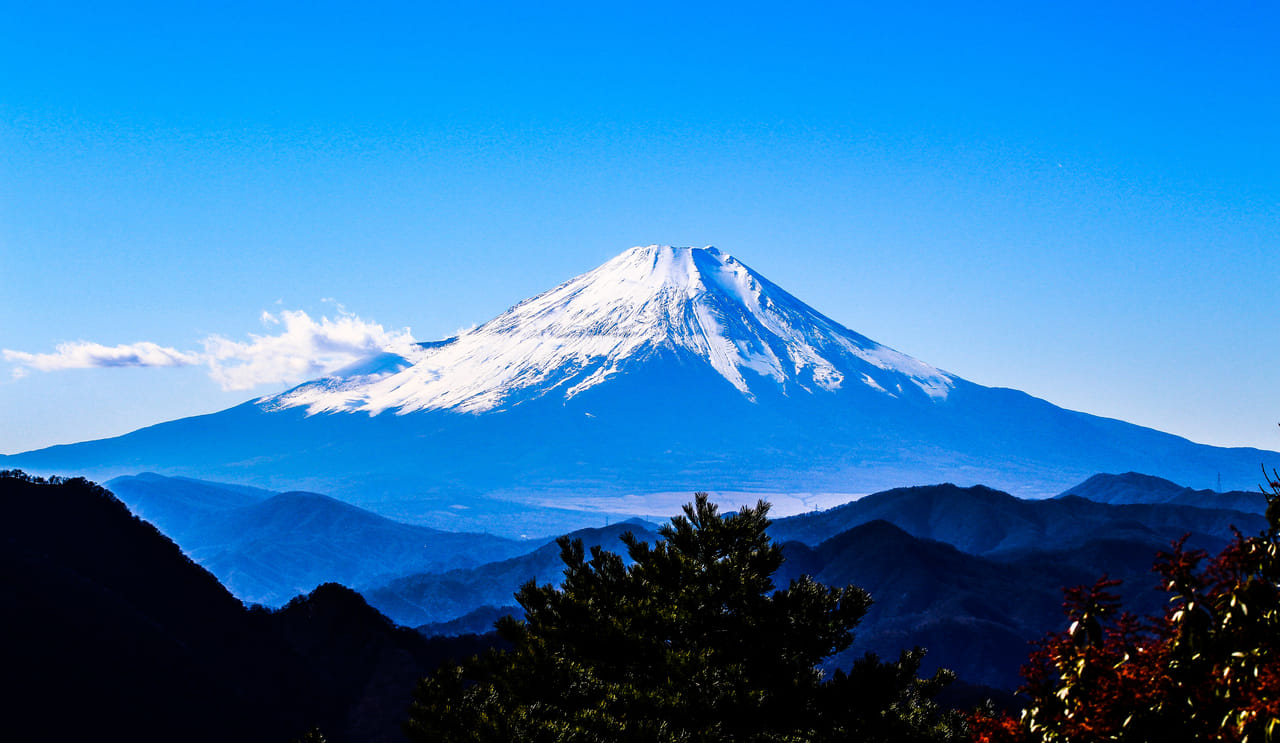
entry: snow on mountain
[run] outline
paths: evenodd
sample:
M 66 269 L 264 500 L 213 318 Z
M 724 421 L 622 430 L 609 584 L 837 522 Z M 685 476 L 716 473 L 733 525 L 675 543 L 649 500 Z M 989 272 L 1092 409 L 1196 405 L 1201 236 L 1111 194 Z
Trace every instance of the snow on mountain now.
M 858 383 L 891 397 L 922 393 L 931 399 L 944 400 L 955 381 L 948 374 L 864 337 L 823 316 L 731 256 L 714 248 L 679 248 L 655 245 L 630 249 L 596 269 L 519 304 L 485 324 L 451 339 L 398 349 L 329 377 L 259 401 L 265 411 L 304 407 L 309 414 L 325 412 L 407 413 L 441 408 L 478 414 L 554 393 L 567 400 L 621 373 L 627 366 L 663 351 L 701 359 L 748 399 L 769 384 L 786 394 L 836 389 Z
M 1240 490 L 1256 484 L 1258 464 L 1277 461 L 1277 453 L 1203 446 L 1172 435 L 1059 407 L 1016 390 L 984 387 L 905 356 L 825 317 L 731 257 L 714 248 L 635 247 L 596 269 L 515 306 L 487 323 L 454 338 L 388 349 L 326 378 L 212 414 L 162 423 L 116 438 L 55 447 L 0 458 L 0 467 L 101 479 L 147 471 L 269 488 L 321 492 L 393 518 L 449 530 L 493 530 L 512 536 L 549 533 L 598 524 L 605 514 L 669 514 L 695 489 L 715 492 L 727 509 L 768 496 L 783 514 L 863 493 L 925 483 L 983 484 L 1023 496 L 1052 496 L 1096 473 L 1138 471 L 1197 486 L 1215 481 Z

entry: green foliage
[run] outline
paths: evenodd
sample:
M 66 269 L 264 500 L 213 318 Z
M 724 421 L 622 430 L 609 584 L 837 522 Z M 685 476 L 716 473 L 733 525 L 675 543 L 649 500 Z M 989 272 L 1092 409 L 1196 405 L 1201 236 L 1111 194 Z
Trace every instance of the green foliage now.
M 959 735 L 958 718 L 941 714 L 930 700 L 951 679 L 945 671 L 926 681 L 916 678 L 923 650 L 905 652 L 897 663 L 885 663 L 870 655 L 827 681 L 816 667 L 823 658 L 847 648 L 872 599 L 857 587 L 831 588 L 804 577 L 777 591 L 771 578 L 783 561 L 782 549 L 766 536 L 768 503 L 722 518 L 704 492 L 659 532 L 661 539 L 652 546 L 627 534 L 623 538 L 631 564 L 615 553 L 593 547 L 588 558 L 580 540 L 560 542 L 565 569 L 562 587 L 528 583 L 515 595 L 527 615 L 523 622 L 507 617 L 497 627 L 512 648 L 443 668 L 420 685 L 406 732 L 418 741 L 716 741 L 941 740 Z

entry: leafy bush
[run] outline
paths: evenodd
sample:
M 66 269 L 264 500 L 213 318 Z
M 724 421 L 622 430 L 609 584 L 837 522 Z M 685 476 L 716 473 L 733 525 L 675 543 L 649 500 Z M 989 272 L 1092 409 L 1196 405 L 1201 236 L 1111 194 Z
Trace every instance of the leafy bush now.
M 1262 534 L 1246 538 L 1237 532 L 1235 540 L 1214 558 L 1176 542 L 1170 552 L 1158 554 L 1155 568 L 1171 601 L 1164 616 L 1141 619 L 1120 611 L 1119 602 L 1109 590 L 1117 583 L 1103 579 L 1092 587 L 1068 590 L 1065 605 L 1071 624 L 1066 632 L 1051 634 L 1037 648 L 1023 672 L 1027 682 L 1021 690 L 1030 700 L 1018 721 L 1007 716 L 977 715 L 970 721 L 977 741 L 1280 741 L 1280 477 L 1273 471 L 1268 479 L 1268 527 Z

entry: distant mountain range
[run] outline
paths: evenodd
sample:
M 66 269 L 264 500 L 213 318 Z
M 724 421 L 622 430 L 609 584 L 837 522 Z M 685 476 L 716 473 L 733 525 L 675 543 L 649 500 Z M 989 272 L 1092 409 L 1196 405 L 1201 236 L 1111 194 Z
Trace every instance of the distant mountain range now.
M 1198 490 L 1182 486 L 1162 478 L 1131 472 L 1120 475 L 1098 474 L 1064 492 L 1060 497 L 1076 496 L 1103 503 L 1122 504 L 1171 504 L 1232 509 L 1251 513 L 1264 514 L 1267 506 L 1266 497 L 1261 490 L 1220 492 L 1206 489 Z
M 295 598 L 279 613 L 247 612 L 218 584 L 148 525 L 128 517 L 116 499 L 86 484 L 44 485 L 0 477 L 6 500 L 3 604 L 17 629 L 54 644 L 63 633 L 75 636 L 67 651 L 110 662 L 109 647 L 143 646 L 142 668 L 170 654 L 210 668 L 194 672 L 210 679 L 207 694 L 228 699 L 236 678 L 229 669 L 258 647 L 274 663 L 346 688 L 323 692 L 349 700 L 362 693 L 353 679 L 290 658 L 332 657 L 339 669 L 357 660 L 362 632 L 384 637 L 408 657 L 392 665 L 407 677 L 427 666 L 407 658 L 437 656 L 390 630 L 356 594 L 328 583 L 340 575 L 400 574 L 361 590 L 370 605 L 396 621 L 435 634 L 483 633 L 499 615 L 518 613 L 511 596 L 526 580 L 557 584 L 563 571 L 555 541 L 514 542 L 482 534 L 445 534 L 395 523 L 317 494 L 279 494 L 185 479 L 146 475 L 113 482 L 131 506 L 177 525 L 184 550 L 242 586 L 273 586 L 271 603 L 280 605 L 293 585 L 326 584 L 308 598 Z M 1185 534 L 1193 547 L 1217 550 L 1236 527 L 1247 534 L 1261 532 L 1265 521 L 1257 514 L 1212 507 L 1218 495 L 1204 494 L 1195 506 L 1172 503 L 1105 504 L 1074 496 L 1029 502 L 989 488 L 939 485 L 881 492 L 824 512 L 777 519 L 769 529 L 787 555 L 779 581 L 807 573 L 826 583 L 860 585 L 876 599 L 850 651 L 830 663 L 843 666 L 868 649 L 889 656 L 915 644 L 930 648 L 925 667 L 949 666 L 969 682 L 1007 689 L 1015 686 L 1027 643 L 1061 624 L 1061 587 L 1092 582 L 1104 574 L 1123 579 L 1127 608 L 1146 613 L 1164 610 L 1150 569 L 1155 553 Z M 654 523 L 631 521 L 572 533 L 586 543 L 621 552 L 619 537 L 626 530 L 653 541 Z M 1090 478 L 1091 486 L 1119 501 L 1148 499 L 1152 480 L 1130 475 Z M 273 702 L 326 721 L 327 730 L 354 723 L 329 710 L 268 696 Z M 265 716 L 272 731 L 295 724 L 251 705 L 239 707 L 250 718 Z M 35 664 L 40 651 L 9 643 L 15 664 Z M 423 569 L 424 546 L 448 552 Z M 90 634 L 76 628 L 89 615 L 96 617 Z M 476 640 L 461 638 L 457 647 L 475 647 Z M 165 650 L 170 641 L 188 650 Z
M 1190 504 L 1128 502 L 1144 497 L 1146 490 L 1133 491 L 1126 497 L 1120 487 L 1110 489 L 1119 503 L 1101 503 L 1077 496 L 1043 500 L 1024 500 L 980 485 L 968 488 L 946 485 L 904 488 L 878 493 L 826 511 L 780 519 L 771 527 L 771 535 L 782 541 L 796 540 L 815 545 L 853 527 L 877 520 L 889 521 L 915 537 L 945 542 L 971 554 L 997 557 L 1049 546 L 1066 549 L 1097 539 L 1135 539 L 1165 544 L 1184 535 L 1190 535 L 1190 543 L 1208 548 L 1220 547 L 1234 525 L 1249 533 L 1262 530 L 1266 520 L 1257 514 L 1210 506 L 1219 502 L 1212 495 Z M 1089 482 L 1102 482 L 1111 476 L 1099 475 Z
M 364 593 L 371 604 L 401 624 L 415 626 L 454 620 L 486 607 L 512 608 L 514 592 L 522 585 L 531 580 L 541 584 L 558 584 L 563 576 L 564 565 L 560 559 L 561 550 L 553 540 L 526 554 L 472 568 L 436 573 L 421 573 L 403 577 Z M 616 552 L 622 548 L 618 538 L 628 530 L 645 541 L 653 541 L 655 533 L 647 524 L 631 522 L 601 528 L 582 530 L 569 534 L 570 538 L 582 539 L 587 548 L 598 546 Z M 476 631 L 485 629 L 467 621 L 458 628 L 464 631 Z
M 1159 613 L 1165 608 L 1151 569 L 1156 553 L 1186 535 L 1189 547 L 1218 550 L 1230 539 L 1233 526 L 1248 534 L 1262 531 L 1266 521 L 1258 515 L 1224 509 L 1162 504 L 1110 505 L 1075 497 L 1028 502 L 989 488 L 943 485 L 889 490 L 828 511 L 775 520 L 769 534 L 785 545 L 782 581 L 806 573 L 829 584 L 854 584 L 869 590 L 876 602 L 857 632 L 859 639 L 848 653 L 833 660 L 832 666 L 847 664 L 868 649 L 892 657 L 902 648 L 920 645 L 930 649 L 925 668 L 944 666 L 958 671 L 965 680 L 998 688 L 1015 688 L 1028 644 L 1062 622 L 1062 587 L 1091 583 L 1105 574 L 1126 581 L 1121 591 L 1133 611 Z M 519 613 L 510 596 L 527 580 L 555 584 L 560 578 L 559 548 L 552 542 L 527 554 L 473 568 L 408 576 L 364 593 L 370 603 L 400 623 L 421 626 L 426 632 L 481 632 L 503 613 Z M 587 545 L 622 551 L 618 536 L 627 529 L 646 540 L 654 537 L 646 525 L 624 524 L 573 533 Z
M 1129 612 L 1157 615 L 1165 610 L 1165 595 L 1155 589 L 1158 582 L 1151 570 L 1155 554 L 1185 536 L 1188 547 L 1219 551 L 1237 528 L 1246 534 L 1260 533 L 1267 525 L 1261 515 L 1224 508 L 1223 494 L 1204 492 L 1184 503 L 1144 503 L 1152 480 L 1131 475 L 1098 475 L 1087 481 L 1112 495 L 1116 504 L 1097 503 L 1072 494 L 1050 500 L 1023 500 L 983 486 L 964 488 L 948 485 L 905 488 L 875 494 L 834 509 L 776 520 L 769 533 L 786 544 L 785 574 L 809 573 L 822 582 L 860 585 L 877 600 L 860 628 L 860 642 L 832 665 L 846 664 L 868 647 L 885 655 L 916 644 L 930 649 L 926 667 L 943 666 L 955 670 L 967 681 L 1003 688 L 1016 687 L 1029 642 L 1062 625 L 1062 587 L 1092 583 L 1104 575 L 1124 581 L 1119 590 Z
M 1155 553 L 1185 534 L 1190 546 L 1216 551 L 1229 539 L 1233 527 L 1252 534 L 1261 531 L 1265 522 L 1260 515 L 1216 507 L 1222 494 L 1201 493 L 1195 505 L 1160 503 L 1097 503 L 1075 495 L 1049 500 L 1024 500 L 989 488 L 942 485 L 898 489 L 872 495 L 827 511 L 776 519 L 769 532 L 785 545 L 784 579 L 807 571 L 825 582 L 859 585 L 871 591 L 877 602 L 861 627 L 854 655 L 870 649 L 888 655 L 917 643 L 931 649 L 927 664 L 956 668 L 969 681 L 1005 688 L 1015 686 L 1027 643 L 1061 622 L 1061 589 L 1109 575 L 1127 581 L 1123 591 L 1134 609 L 1158 613 L 1163 607 L 1150 570 Z M 524 582 L 557 583 L 563 569 L 554 540 L 515 543 L 522 554 L 492 553 L 467 565 L 407 571 L 386 583 L 361 588 L 369 602 L 394 620 L 430 633 L 457 634 L 487 631 L 498 616 L 519 612 L 511 597 Z M 336 510 L 351 544 L 372 544 L 386 529 L 385 520 L 319 496 L 295 497 L 287 524 L 296 525 L 290 539 L 302 546 L 311 538 L 308 525 L 328 523 Z M 277 567 L 263 572 L 259 563 L 237 557 L 234 546 L 223 544 L 220 563 L 243 565 L 242 584 L 267 581 L 262 575 L 306 573 L 311 581 L 334 580 L 333 561 L 310 562 L 319 548 L 279 551 Z M 173 488 L 183 509 L 206 510 L 190 494 L 200 492 L 217 504 L 235 500 L 212 484 L 148 476 L 120 480 L 127 499 L 139 484 L 154 501 L 163 500 L 165 487 Z M 633 521 L 571 533 L 588 544 L 620 551 L 619 535 L 628 530 L 649 541 L 655 538 L 653 524 Z M 1153 479 L 1129 475 L 1098 476 L 1087 481 L 1119 501 L 1147 499 Z M 248 522 L 253 513 L 271 522 L 268 509 L 231 507 L 244 534 L 271 533 L 269 528 Z M 482 552 L 467 547 L 468 539 L 483 544 L 492 536 L 447 534 L 470 556 Z M 358 549 L 336 552 L 333 559 L 363 560 Z M 214 553 L 195 542 L 194 555 Z M 833 662 L 850 663 L 851 655 Z
M 1051 496 L 1097 472 L 1140 471 L 1182 482 L 1252 488 L 1261 465 L 1280 461 L 1276 452 L 1210 447 L 1130 424 L 1063 409 L 1017 391 L 976 385 L 860 335 L 808 306 L 741 262 L 714 248 L 637 247 L 454 338 L 396 348 L 328 377 L 215 414 L 161 424 L 119 437 L 0 457 L 0 466 L 104 478 L 147 472 L 242 483 L 277 491 L 318 491 L 402 521 L 458 531 L 491 531 L 508 536 L 544 536 L 602 523 L 602 514 L 669 514 L 672 494 L 708 489 L 728 504 L 768 496 L 781 503 L 835 502 L 860 494 L 924 482 L 981 483 L 1023 496 Z
M 241 599 L 275 607 L 326 582 L 336 582 L 358 589 L 373 588 L 405 574 L 467 567 L 512 556 L 535 548 L 540 542 L 522 542 L 486 534 L 454 533 L 396 522 L 321 494 L 301 492 L 276 493 L 184 478 L 168 478 L 151 473 L 110 480 L 106 486 L 138 516 L 152 522 Z

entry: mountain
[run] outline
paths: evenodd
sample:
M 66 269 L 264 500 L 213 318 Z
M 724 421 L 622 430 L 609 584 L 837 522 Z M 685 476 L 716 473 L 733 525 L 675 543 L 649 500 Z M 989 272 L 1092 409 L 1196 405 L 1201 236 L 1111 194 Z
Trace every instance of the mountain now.
M 561 551 L 556 541 L 551 541 L 524 555 L 471 568 L 438 573 L 426 573 L 400 578 L 386 585 L 363 592 L 369 603 L 400 624 L 412 626 L 446 624 L 465 617 L 457 626 L 461 629 L 476 630 L 475 622 L 482 622 L 497 607 L 511 607 L 514 603 L 513 594 L 527 581 L 559 585 L 563 576 L 564 565 L 560 558 Z M 601 547 L 609 551 L 622 553 L 624 549 L 619 540 L 622 534 L 629 531 L 643 541 L 655 541 L 656 533 L 643 522 L 632 521 L 601 528 L 581 530 L 567 534 L 569 538 L 582 539 L 586 548 Z M 455 631 L 446 626 L 443 631 Z M 509 612 L 501 611 L 498 616 Z
M 1216 552 L 1230 540 L 1233 526 L 1247 533 L 1261 531 L 1265 520 L 1253 513 L 1168 504 L 1103 504 L 1076 497 L 1028 502 L 983 486 L 964 488 L 946 484 L 885 491 L 824 512 L 778 519 L 768 528 L 772 540 L 783 544 L 785 559 L 777 583 L 808 573 L 827 585 L 858 585 L 871 593 L 875 603 L 858 630 L 855 647 L 832 661 L 829 668 L 844 667 L 869 650 L 892 657 L 902 648 L 920 645 L 930 649 L 927 666 L 953 668 L 967 681 L 1009 690 L 1017 686 L 1028 643 L 1062 627 L 1062 588 L 1093 583 L 1103 575 L 1125 581 L 1118 590 L 1130 610 L 1157 615 L 1167 607 L 1151 568 L 1157 554 L 1185 535 L 1188 546 Z M 421 623 L 420 632 L 449 634 L 485 631 L 498 616 L 520 613 L 511 596 L 526 580 L 557 583 L 563 568 L 556 544 L 550 543 L 526 555 L 470 569 L 406 577 L 366 593 L 371 604 L 403 623 Z M 616 537 L 629 524 L 572 534 L 616 552 L 623 550 Z M 653 540 L 652 530 L 634 529 L 639 538 Z
M 197 532 L 204 528 L 208 521 L 228 512 L 263 502 L 277 493 L 268 490 L 182 477 L 166 477 L 146 471 L 135 476 L 118 477 L 106 482 L 105 486 L 137 516 L 155 525 L 168 536 L 181 544 L 183 537 L 190 532 Z
M 1267 500 L 1261 490 L 1220 492 L 1212 490 L 1195 490 L 1158 477 L 1131 472 L 1123 474 L 1097 474 L 1063 492 L 1058 498 L 1076 496 L 1100 503 L 1121 504 L 1153 504 L 1157 503 L 1196 506 L 1208 508 L 1224 508 L 1262 515 L 1266 512 Z
M 782 581 L 804 573 L 827 585 L 856 585 L 868 591 L 875 602 L 856 631 L 852 648 L 828 661 L 828 667 L 844 667 L 868 651 L 894 658 L 901 648 L 926 647 L 925 673 L 942 666 L 956 671 L 962 680 L 1002 689 L 1018 687 L 1020 666 L 1027 661 L 1028 643 L 1063 628 L 1062 587 L 1094 583 L 1104 572 L 1125 582 L 1120 591 L 1129 609 L 1162 612 L 1165 604 L 1150 571 L 1156 550 L 1167 545 L 1095 540 L 1074 549 L 1049 549 L 1008 561 L 968 554 L 944 543 L 916 537 L 881 519 L 851 528 L 813 547 L 792 541 L 783 545 L 786 558 L 779 576 Z M 1098 570 L 1094 564 L 1100 558 L 1108 564 L 1106 570 Z
M 473 637 L 430 641 L 410 629 L 396 627 L 348 589 L 330 583 L 276 611 L 249 610 L 149 524 L 134 517 L 108 491 L 82 480 L 42 482 L 11 471 L 0 473 L 0 612 L 5 632 L 0 637 L 0 662 L 9 680 L 0 701 L 8 740 L 253 741 L 288 741 L 318 725 L 332 740 L 397 741 L 415 682 L 447 658 L 467 657 L 487 643 Z
M 1233 526 L 1245 533 L 1257 533 L 1265 528 L 1265 519 L 1254 513 L 1169 503 L 1127 504 L 1100 503 L 1074 496 L 1045 500 L 1026 500 L 983 486 L 963 488 L 950 484 L 895 489 L 874 494 L 826 511 L 778 519 L 770 526 L 770 536 L 779 541 L 800 541 L 813 546 L 855 527 L 882 519 L 918 538 L 945 542 L 969 554 L 1001 557 L 1027 550 L 1066 549 L 1099 539 L 1140 542 L 1165 548 L 1174 540 L 1188 534 L 1190 546 L 1216 551 L 1231 539 Z
M 144 471 L 241 483 L 272 489 L 322 492 L 391 517 L 452 530 L 500 529 L 509 536 L 547 535 L 601 523 L 600 512 L 669 514 L 695 490 L 713 490 L 722 502 L 753 502 L 759 496 L 799 505 L 923 482 L 983 483 L 1023 496 L 1048 497 L 1096 472 L 1136 470 L 1189 483 L 1220 477 L 1233 488 L 1253 485 L 1259 464 L 1280 459 L 1276 452 L 1208 447 L 1139 426 L 1063 409 L 1015 390 L 983 387 L 872 341 L 811 308 L 735 258 L 717 250 L 651 246 L 633 249 L 454 338 L 395 348 L 341 372 L 222 412 L 160 424 L 116 438 L 56 447 L 0 458 L 0 466 L 82 473 L 101 478 Z
M 324 583 L 335 582 L 359 589 L 379 585 L 408 574 L 468 567 L 520 554 L 536 547 L 538 543 L 521 542 L 487 534 L 456 533 L 403 524 L 320 494 L 302 492 L 276 493 L 147 473 L 139 476 L 115 478 L 106 484 L 135 514 L 153 523 L 241 600 L 275 607 Z
M 415 629 L 427 637 L 453 637 L 470 634 L 481 634 L 492 631 L 496 622 L 501 618 L 509 615 L 519 617 L 523 615 L 523 609 L 512 603 L 504 606 L 483 605 L 452 620 L 419 625 Z
M 260 402 L 265 409 L 306 408 L 309 413 L 450 410 L 473 413 L 512 408 L 525 401 L 547 397 L 568 401 L 628 371 L 635 363 L 666 355 L 707 366 L 747 400 L 755 400 L 757 393 L 808 394 L 862 385 L 884 395 L 917 401 L 945 398 L 954 382 L 949 375 L 856 334 L 813 310 L 733 258 L 713 248 L 694 250 L 653 246 L 631 250 L 600 267 L 520 304 L 465 335 L 388 354 L 334 379 L 313 382 Z
M 900 649 L 919 645 L 929 648 L 928 668 L 947 667 L 959 671 L 963 680 L 1004 689 L 1015 688 L 1029 642 L 1062 625 L 1062 587 L 1092 583 L 1105 574 L 1126 581 L 1120 590 L 1129 606 L 1146 613 L 1163 611 L 1164 596 L 1153 589 L 1157 581 L 1151 570 L 1155 554 L 1170 545 L 1166 532 L 1140 524 L 1122 508 L 1074 499 L 1114 519 L 1114 524 L 1098 519 L 1073 525 L 1077 511 L 1062 509 L 1055 515 L 1065 520 L 1061 529 L 1044 532 L 1039 540 L 1016 540 L 1020 546 L 984 555 L 970 554 L 944 542 L 918 537 L 883 519 L 873 519 L 839 530 L 837 518 L 826 523 L 838 531 L 811 544 L 788 540 L 782 545 L 786 559 L 776 579 L 779 586 L 804 573 L 831 585 L 857 585 L 871 592 L 875 604 L 857 630 L 855 646 L 829 664 L 829 668 L 846 667 L 868 650 L 893 658 Z M 525 581 L 559 584 L 563 569 L 559 548 L 553 541 L 526 555 L 473 568 L 405 577 L 364 593 L 369 603 L 402 624 L 420 624 L 419 630 L 432 635 L 487 631 L 500 615 L 522 615 L 512 596 Z M 568 535 L 621 554 L 624 549 L 617 536 L 627 530 L 652 543 L 656 533 L 638 524 L 621 524 L 602 529 L 585 530 Z M 1220 536 L 1200 534 L 1198 538 L 1215 548 L 1225 542 Z M 976 502 L 959 493 L 962 513 Z M 945 501 L 949 487 L 938 487 L 938 501 Z M 905 507 L 920 504 L 894 493 Z M 971 518 L 979 521 L 988 515 L 975 508 Z M 782 519 L 772 526 L 785 527 L 790 519 Z
M 1167 609 L 1167 595 L 1155 589 L 1160 579 L 1151 571 L 1157 552 L 1169 550 L 1171 541 L 1186 536 L 1188 548 L 1218 552 L 1232 537 L 1233 526 L 1246 534 L 1262 532 L 1266 520 L 1256 514 L 1226 509 L 1172 504 L 1103 504 L 1072 496 L 1049 500 L 1022 500 L 989 488 L 939 485 L 897 489 L 877 494 L 822 512 L 778 519 L 769 527 L 772 538 L 785 543 L 784 575 L 808 572 L 823 583 L 856 584 L 869 591 L 876 601 L 859 631 L 860 644 L 833 662 L 846 663 L 868 648 L 884 654 L 917 644 L 930 649 L 926 664 L 954 669 L 967 681 L 1009 689 L 1017 685 L 1019 667 L 1026 661 L 1027 643 L 1042 638 L 1048 630 L 1063 631 L 1062 587 L 1090 585 L 1103 575 L 1124 581 L 1118 590 L 1128 611 L 1141 615 L 1160 615 Z

